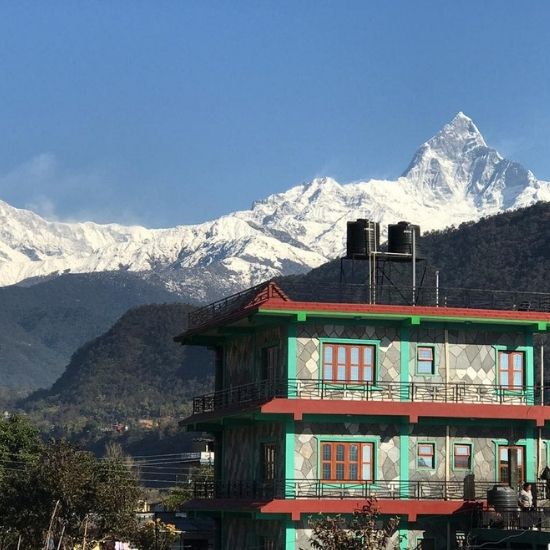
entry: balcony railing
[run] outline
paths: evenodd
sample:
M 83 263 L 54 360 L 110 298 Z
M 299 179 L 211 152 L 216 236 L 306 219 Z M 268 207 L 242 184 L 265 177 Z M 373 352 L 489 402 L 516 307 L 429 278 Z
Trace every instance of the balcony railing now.
M 484 384 L 424 382 L 378 382 L 374 384 L 353 384 L 310 379 L 291 379 L 275 381 L 266 380 L 233 387 L 196 397 L 193 401 L 193 413 L 197 414 L 245 407 L 264 403 L 274 398 L 293 398 L 317 400 L 401 401 L 416 402 L 459 403 L 531 405 L 543 403 L 543 393 L 540 386 L 525 386 L 520 389 L 510 389 L 503 386 Z M 544 387 L 544 396 L 550 396 L 550 387 Z
M 332 303 L 377 304 L 412 306 L 456 307 L 458 308 L 550 312 L 550 294 L 525 291 L 511 291 L 479 289 L 422 287 L 418 288 L 387 286 L 380 285 L 372 288 L 365 284 L 302 282 L 283 279 L 275 282 L 289 300 L 296 301 Z M 270 298 L 274 291 L 270 281 L 258 285 L 190 312 L 188 318 L 188 329 L 194 329 L 206 325 L 213 321 L 219 321 L 246 309 L 252 305 L 258 305 Z
M 207 480 L 194 482 L 193 491 L 194 499 L 239 499 L 243 500 L 256 499 L 262 500 L 283 499 L 365 499 L 371 498 L 397 500 L 407 499 L 414 500 L 437 500 L 482 501 L 487 500 L 487 491 L 495 486 L 495 481 L 479 481 L 467 478 L 461 481 L 435 481 L 429 480 L 407 481 L 390 481 L 378 480 L 373 482 L 355 481 L 328 481 L 317 479 L 295 479 L 264 481 L 252 480 L 239 480 L 221 481 Z M 547 498 L 545 483 L 536 483 L 539 501 Z
M 533 528 L 546 531 L 550 530 L 550 507 L 536 507 L 530 510 L 511 510 L 497 511 L 493 509 L 484 509 L 480 511 L 477 522 L 477 527 L 484 528 L 498 529 L 517 530 L 525 531 Z

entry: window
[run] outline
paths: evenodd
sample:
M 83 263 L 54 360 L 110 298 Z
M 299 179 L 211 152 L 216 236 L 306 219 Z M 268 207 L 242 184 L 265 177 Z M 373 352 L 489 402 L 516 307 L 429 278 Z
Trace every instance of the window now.
M 524 481 L 525 477 L 525 473 L 524 466 L 525 462 L 524 457 L 525 448 L 521 446 L 499 446 L 499 482 L 505 483 L 509 483 L 510 479 L 509 456 L 510 452 L 517 452 L 517 467 L 519 479 L 520 481 Z
M 426 375 L 433 375 L 435 372 L 434 347 L 430 346 L 417 346 L 417 374 Z
M 271 481 L 275 480 L 276 472 L 276 445 L 272 443 L 263 443 L 262 446 L 262 481 Z
M 325 481 L 365 481 L 370 482 L 374 481 L 374 443 L 336 442 L 325 442 L 321 444 L 321 479 Z
M 261 372 L 262 380 L 268 380 L 272 381 L 276 379 L 279 371 L 279 346 L 269 346 L 261 349 Z
M 524 385 L 524 352 L 512 351 L 498 351 L 499 375 L 499 385 L 506 389 L 522 389 Z
M 461 443 L 455 443 L 453 449 L 453 461 L 455 469 L 462 469 L 471 470 L 471 454 L 472 448 L 471 444 Z
M 323 380 L 327 381 L 347 383 L 363 383 L 372 384 L 375 380 L 375 367 L 376 349 L 374 345 L 349 344 L 324 344 L 323 349 Z
M 418 443 L 417 448 L 417 467 L 425 469 L 435 469 L 435 445 L 432 443 Z

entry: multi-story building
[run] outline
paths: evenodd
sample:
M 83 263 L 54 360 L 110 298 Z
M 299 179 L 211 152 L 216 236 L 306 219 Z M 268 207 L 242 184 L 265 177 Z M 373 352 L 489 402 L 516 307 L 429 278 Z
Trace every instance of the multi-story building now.
M 211 432 L 215 438 L 216 482 L 198 484 L 190 508 L 216 517 L 219 549 L 310 549 L 308 519 L 319 513 L 350 514 L 373 496 L 382 515 L 399 517 L 400 548 L 455 548 L 475 526 L 479 533 L 495 519 L 494 512 L 484 513 L 488 489 L 511 479 L 536 482 L 540 471 L 548 464 L 550 431 L 544 429 L 550 417 L 550 407 L 545 407 L 535 367 L 534 335 L 546 331 L 550 322 L 550 295 L 438 290 L 438 295 L 417 298 L 414 306 L 407 305 L 401 293 L 379 297 L 384 303 L 369 304 L 364 287 L 351 285 L 311 285 L 269 282 L 191 313 L 188 331 L 175 339 L 183 344 L 208 346 L 216 352 L 216 384 L 214 393 L 195 398 L 193 415 L 183 422 L 190 430 Z M 545 504 L 544 486 L 539 485 L 538 507 Z M 536 523 L 544 531 L 547 520 L 537 516 Z M 523 528 L 516 520 L 506 527 Z

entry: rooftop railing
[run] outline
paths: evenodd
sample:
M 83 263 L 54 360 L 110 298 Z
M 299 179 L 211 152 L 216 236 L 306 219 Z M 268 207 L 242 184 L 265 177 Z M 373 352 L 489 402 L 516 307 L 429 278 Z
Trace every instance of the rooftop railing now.
M 451 307 L 473 309 L 550 312 L 550 293 L 543 293 L 524 291 L 510 291 L 483 289 L 424 287 L 417 288 L 407 287 L 381 286 L 372 287 L 362 284 L 340 283 L 295 282 L 284 280 L 274 282 L 290 301 L 365 304 L 379 304 L 413 306 Z M 253 305 L 259 304 L 273 296 L 273 285 L 268 281 L 190 312 L 188 316 L 188 329 L 194 329 L 229 317 Z
M 233 480 L 225 481 L 205 480 L 193 482 L 194 499 L 239 499 L 243 500 L 256 499 L 262 500 L 283 499 L 364 499 L 372 498 L 396 500 L 434 500 L 487 501 L 487 491 L 499 484 L 492 481 L 479 481 L 469 478 L 464 480 L 450 481 L 419 480 L 415 481 L 395 481 L 377 480 L 370 482 L 353 480 L 339 481 L 329 481 L 318 479 L 294 479 L 265 481 L 253 480 Z M 545 483 L 537 483 L 538 502 L 547 499 Z
M 481 384 L 426 382 L 378 382 L 374 384 L 345 383 L 311 379 L 292 379 L 275 381 L 265 380 L 232 387 L 197 397 L 193 401 L 193 414 L 199 414 L 236 408 L 240 409 L 266 402 L 274 398 L 290 398 L 320 400 L 398 401 L 448 403 L 499 404 L 530 405 L 543 403 L 543 393 L 540 386 L 524 386 L 520 388 L 509 388 L 497 385 Z M 550 387 L 544 387 L 544 396 L 550 397 Z

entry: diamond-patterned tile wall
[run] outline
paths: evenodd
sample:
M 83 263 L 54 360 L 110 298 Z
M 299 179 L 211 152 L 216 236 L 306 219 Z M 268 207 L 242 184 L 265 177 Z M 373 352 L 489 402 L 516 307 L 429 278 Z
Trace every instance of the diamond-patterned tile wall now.
M 319 379 L 320 353 L 320 338 L 335 338 L 379 341 L 379 368 L 378 379 L 382 381 L 395 381 L 399 380 L 400 362 L 400 343 L 398 329 L 393 327 L 366 325 L 343 325 L 333 324 L 327 325 L 313 324 L 299 325 L 297 336 L 297 377 L 303 379 Z
M 321 476 L 318 470 L 318 451 L 320 439 L 330 439 L 330 436 L 355 436 L 359 435 L 380 437 L 380 446 L 377 455 L 378 459 L 377 478 L 387 480 L 394 480 L 399 478 L 399 427 L 395 425 L 343 423 L 314 423 L 300 422 L 296 424 L 295 441 L 295 479 L 317 479 Z
M 473 473 L 477 481 L 495 481 L 497 477 L 496 468 L 496 446 L 494 441 L 498 439 L 508 440 L 513 436 L 509 427 L 486 427 L 482 425 L 475 426 L 451 426 L 449 430 L 449 466 L 450 480 L 463 480 L 466 475 Z M 412 481 L 423 480 L 445 481 L 445 426 L 436 426 L 414 425 L 410 427 L 409 450 L 409 476 Z M 453 446 L 455 442 L 471 443 L 473 452 L 472 461 L 473 470 L 469 471 L 465 470 L 454 470 L 452 460 Z M 417 465 L 417 446 L 418 442 L 431 442 L 435 443 L 436 459 L 436 470 L 418 470 Z

